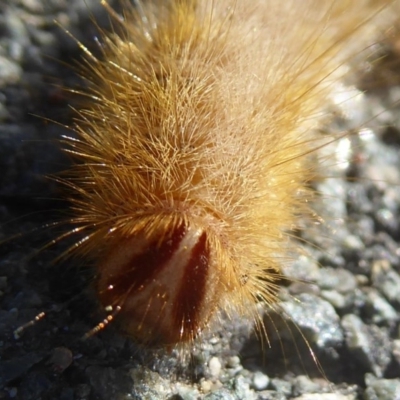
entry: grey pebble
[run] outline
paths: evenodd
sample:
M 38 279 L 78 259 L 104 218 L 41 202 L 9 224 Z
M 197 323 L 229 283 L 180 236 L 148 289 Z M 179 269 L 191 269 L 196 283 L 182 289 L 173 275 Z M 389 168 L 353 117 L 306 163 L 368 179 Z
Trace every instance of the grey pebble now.
M 395 214 L 391 211 L 385 208 L 380 208 L 375 214 L 376 219 L 379 224 L 386 230 L 390 232 L 397 233 L 399 229 L 399 224 L 398 219 Z
M 3 86 L 7 84 L 14 84 L 18 82 L 21 78 L 22 74 L 22 68 L 16 63 L 0 55 L 0 86 Z
M 214 378 L 218 377 L 220 375 L 222 367 L 221 363 L 218 357 L 213 357 L 209 360 L 208 364 L 210 375 Z
M 320 348 L 327 346 L 332 346 L 339 345 L 343 339 L 343 335 L 339 323 L 339 318 L 332 305 L 328 302 L 312 294 L 305 293 L 298 296 L 298 301 L 282 302 L 281 305 L 290 321 L 296 324 L 311 343 L 315 343 Z
M 320 268 L 315 260 L 311 257 L 304 255 L 299 255 L 294 262 L 283 266 L 283 270 L 285 275 L 295 280 L 301 281 L 312 282 L 317 282 L 320 278 Z
M 139 366 L 130 370 L 130 375 L 133 381 L 134 388 L 135 392 L 135 396 L 141 399 L 146 400 L 159 400 L 172 395 L 171 387 L 167 380 L 163 379 L 158 373 L 154 372 L 147 368 L 143 366 Z
M 399 317 L 395 309 L 378 293 L 374 290 L 369 290 L 366 297 L 366 302 L 365 307 L 367 308 L 367 312 L 371 315 L 373 323 L 380 324 L 384 323 L 388 325 L 391 325 L 397 321 L 398 321 Z
M 22 21 L 19 15 L 13 9 L 8 9 L 4 14 L 0 21 L 0 26 L 5 32 L 5 37 L 9 38 L 14 40 L 12 41 L 22 47 L 28 46 L 30 42 L 27 29 L 25 25 Z
M 360 369 L 366 372 L 372 372 L 377 376 L 381 377 L 384 370 L 390 361 L 390 353 L 391 351 L 390 342 L 387 336 L 378 328 L 373 326 L 369 327 L 357 316 L 353 314 L 348 314 L 343 317 L 341 322 L 345 335 L 345 339 L 347 347 L 354 359 L 358 361 L 358 365 Z
M 367 387 L 364 393 L 364 400 L 400 400 L 400 379 L 379 379 L 371 374 L 366 374 L 365 378 L 365 382 Z
M 250 389 L 250 380 L 242 376 L 236 376 L 234 380 L 234 393 L 238 399 L 256 400 L 256 395 L 254 391 Z
M 241 365 L 240 358 L 237 356 L 232 356 L 228 358 L 227 365 L 228 368 L 236 368 L 240 366 Z
M 243 370 L 243 366 L 242 365 L 239 357 L 237 356 L 231 356 L 233 357 L 229 357 L 229 358 L 226 365 L 227 367 L 227 371 L 226 369 L 227 374 L 231 377 L 235 376 Z
M 351 353 L 360 360 L 361 363 L 369 367 L 369 369 L 373 367 L 374 363 L 371 358 L 370 351 L 370 346 L 371 346 L 367 330 L 361 319 L 357 316 L 353 314 L 348 314 L 343 317 L 341 322 L 345 333 L 345 337 L 347 346 Z
M 286 396 L 290 396 L 292 392 L 292 384 L 289 382 L 282 379 L 277 378 L 273 378 L 271 381 L 271 388 L 276 390 L 276 391 L 285 395 Z
M 224 388 L 217 390 L 204 396 L 204 400 L 238 400 L 230 391 Z
M 292 400 L 356 400 L 356 397 L 352 395 L 347 395 L 332 393 L 312 393 L 310 394 L 305 394 L 295 398 Z
M 266 390 L 259 393 L 258 394 L 257 400 L 285 400 L 288 398 L 282 393 L 270 390 Z
M 334 290 L 340 293 L 347 293 L 351 292 L 355 290 L 357 286 L 357 281 L 352 273 L 342 268 L 331 268 L 327 267 L 325 268 L 321 268 L 320 273 L 320 278 L 318 283 L 321 288 L 325 290 Z
M 359 250 L 363 250 L 365 247 L 364 243 L 362 241 L 359 236 L 353 235 L 347 235 L 343 242 L 343 245 L 346 250 L 350 250 L 352 251 Z
M 109 367 L 108 366 L 104 367 L 99 365 L 91 365 L 86 368 L 85 372 L 96 397 L 100 400 L 107 400 L 115 398 L 116 393 L 129 393 L 132 386 L 132 377 L 125 371 L 121 369 Z
M 270 378 L 265 374 L 260 371 L 256 371 L 253 376 L 252 381 L 252 387 L 257 391 L 261 391 L 267 389 L 268 386 L 270 381 Z
M 321 386 L 314 382 L 308 377 L 304 375 L 299 375 L 301 376 L 297 376 L 294 380 L 293 387 L 293 393 L 295 396 L 299 396 L 308 393 L 317 393 L 321 390 Z
M 331 304 L 334 308 L 338 310 L 343 309 L 346 305 L 346 298 L 340 293 L 336 291 L 332 290 L 325 290 L 321 291 L 321 296 Z
M 10 397 L 11 398 L 15 398 L 17 396 L 18 392 L 17 388 L 16 387 L 12 387 L 8 392 L 8 393 Z
M 384 260 L 378 260 L 373 264 L 372 271 L 372 280 L 373 284 L 385 297 L 390 302 L 399 305 L 400 303 L 400 275 L 395 271 L 391 267 L 388 261 Z
M 199 399 L 199 393 L 197 389 L 190 385 L 181 384 L 177 383 L 176 386 L 175 391 L 176 389 L 176 394 L 171 397 L 175 400 L 175 399 L 184 400 L 195 400 Z
M 27 8 L 30 12 L 35 13 L 39 13 L 43 11 L 43 5 L 40 0 L 21 0 L 21 2 L 25 8 Z

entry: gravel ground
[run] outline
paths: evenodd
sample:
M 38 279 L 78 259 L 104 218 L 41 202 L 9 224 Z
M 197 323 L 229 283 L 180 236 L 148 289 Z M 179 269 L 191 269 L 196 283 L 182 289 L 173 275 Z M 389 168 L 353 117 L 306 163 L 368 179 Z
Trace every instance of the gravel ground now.
M 262 348 L 249 322 L 237 320 L 226 321 L 193 350 L 193 358 L 181 364 L 178 350 L 169 356 L 140 349 L 130 340 L 120 335 L 115 325 L 86 340 L 80 340 L 102 317 L 90 288 L 91 271 L 76 260 L 51 263 L 69 244 L 64 242 L 37 252 L 59 229 L 38 229 L 66 217 L 67 207 L 56 184 L 43 177 L 65 169 L 70 161 L 59 149 L 58 140 L 68 129 L 47 120 L 71 124 L 70 99 L 57 86 L 77 87 L 80 79 L 62 63 L 70 64 L 81 57 L 76 43 L 54 24 L 55 18 L 88 46 L 95 46 L 93 39 L 98 33 L 90 20 L 89 9 L 102 26 L 107 26 L 107 17 L 96 0 L 9 0 L 0 5 L 0 242 L 21 232 L 25 235 L 4 242 L 0 247 L 0 399 L 114 400 L 131 399 L 283 400 L 287 399 L 310 400 L 400 400 L 400 248 L 399 244 L 400 174 L 400 114 L 392 104 L 400 99 L 400 88 L 390 84 L 372 88 L 366 96 L 356 92 L 349 94 L 351 106 L 326 129 L 329 133 L 358 128 L 361 120 L 369 120 L 360 133 L 325 150 L 337 153 L 339 162 L 349 144 L 352 150 L 351 157 L 345 157 L 331 171 L 337 177 L 320 183 L 317 188 L 327 195 L 315 206 L 326 220 L 325 224 L 307 226 L 301 237 L 310 244 L 284 270 L 290 277 L 312 281 L 312 285 L 298 282 L 282 288 L 281 305 L 286 314 L 264 310 L 270 343 Z M 44 311 L 48 315 L 16 339 L 13 334 L 15 329 Z M 379 64 L 359 85 L 366 89 L 373 76 L 383 77 Z M 311 346 L 320 366 L 315 361 L 305 341 Z

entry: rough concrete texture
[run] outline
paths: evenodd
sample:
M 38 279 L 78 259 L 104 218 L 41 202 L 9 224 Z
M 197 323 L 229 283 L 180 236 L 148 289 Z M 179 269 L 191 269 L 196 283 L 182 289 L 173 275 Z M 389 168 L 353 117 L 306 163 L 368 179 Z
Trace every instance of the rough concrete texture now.
M 194 349 L 192 358 L 182 363 L 178 350 L 169 355 L 144 350 L 119 334 L 115 325 L 86 340 L 80 340 L 103 316 L 97 306 L 90 283 L 94 273 L 79 260 L 51 262 L 68 247 L 68 239 L 40 251 L 41 247 L 63 231 L 63 226 L 49 226 L 68 217 L 68 206 L 54 181 L 43 177 L 67 168 L 70 160 L 60 151 L 59 138 L 69 131 L 61 125 L 71 123 L 70 98 L 58 86 L 79 87 L 79 77 L 65 65 L 80 59 L 80 51 L 76 43 L 54 24 L 55 19 L 86 44 L 95 47 L 96 28 L 90 21 L 90 13 L 106 28 L 108 19 L 97 0 L 11 0 L 0 3 L 0 241 L 4 240 L 0 248 L 0 398 L 29 400 L 46 399 L 74 400 L 171 399 L 338 400 L 391 400 L 400 398 L 400 334 L 398 329 L 400 312 L 400 150 L 399 111 L 393 105 L 400 97 L 400 89 L 395 84 L 367 87 L 374 74 L 381 76 L 381 63 L 359 83 L 360 89 L 371 89 L 364 95 L 358 92 L 363 104 L 347 108 L 348 114 L 340 116 L 326 129 L 331 132 L 355 128 L 361 118 L 367 121 L 360 134 L 351 137 L 352 154 L 345 169 L 332 168 L 337 178 L 324 181 L 316 186 L 326 195 L 315 208 L 327 222 L 320 226 L 309 226 L 302 234 L 304 251 L 285 267 L 285 272 L 296 279 L 311 281 L 312 285 L 297 282 L 282 288 L 281 305 L 285 313 L 265 309 L 265 320 L 270 341 L 262 348 L 248 321 L 232 320 L 223 322 Z M 40 313 L 45 311 L 46 317 L 15 339 L 13 331 Z M 333 152 L 346 142 L 326 150 Z

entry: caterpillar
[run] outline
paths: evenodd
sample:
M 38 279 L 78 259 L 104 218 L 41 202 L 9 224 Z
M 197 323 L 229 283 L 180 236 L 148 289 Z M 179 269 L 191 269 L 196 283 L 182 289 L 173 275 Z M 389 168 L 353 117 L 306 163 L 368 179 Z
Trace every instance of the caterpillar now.
M 281 279 L 285 279 L 282 269 L 297 246 L 292 239 L 302 227 L 303 221 L 318 221 L 311 203 L 318 200 L 312 183 L 324 176 L 315 153 L 340 139 L 318 133 L 327 122 L 326 111 L 341 93 L 349 68 L 395 18 L 398 2 L 363 1 L 297 2 L 256 1 L 250 4 L 237 0 L 207 1 L 173 0 L 140 2 L 135 6 L 124 4 L 123 18 L 103 1 L 112 21 L 113 30 L 100 36 L 99 56 L 79 42 L 85 58 L 79 69 L 86 87 L 78 92 L 83 97 L 72 128 L 75 134 L 64 134 L 63 145 L 76 161 L 67 178 L 56 178 L 67 188 L 73 216 L 66 221 L 74 227 L 53 240 L 59 242 L 66 237 L 79 237 L 66 253 L 88 260 L 95 268 L 94 290 L 100 303 L 128 336 L 149 346 L 190 348 L 223 312 L 254 321 L 262 335 L 269 336 L 259 304 L 276 311 Z

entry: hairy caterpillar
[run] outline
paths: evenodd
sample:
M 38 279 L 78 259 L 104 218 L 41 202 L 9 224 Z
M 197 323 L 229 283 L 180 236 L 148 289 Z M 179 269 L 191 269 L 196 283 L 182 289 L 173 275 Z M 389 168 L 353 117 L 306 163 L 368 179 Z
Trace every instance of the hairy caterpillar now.
M 144 2 L 138 10 L 125 6 L 125 21 L 113 23 L 116 34 L 107 34 L 101 39 L 104 55 L 96 57 L 85 47 L 86 61 L 82 73 L 89 83 L 88 98 L 81 109 L 75 129 L 79 138 L 65 138 L 70 150 L 83 163 L 77 165 L 72 179 L 64 181 L 72 191 L 71 199 L 75 215 L 70 221 L 84 236 L 70 250 L 93 258 L 97 271 L 97 291 L 102 304 L 117 310 L 123 329 L 138 340 L 151 344 L 172 345 L 193 340 L 205 329 L 219 308 L 255 319 L 263 327 L 256 304 L 262 299 L 273 307 L 282 264 L 288 257 L 290 232 L 296 231 L 299 216 L 313 217 L 309 204 L 315 195 L 308 185 L 320 175 L 310 154 L 326 144 L 326 138 L 314 133 L 321 125 L 327 100 L 335 94 L 337 81 L 346 75 L 345 65 L 354 52 L 362 50 L 387 22 L 388 10 L 379 16 L 379 4 L 339 1 L 326 4 L 289 2 L 285 5 L 260 1 L 250 5 L 240 1 L 202 2 Z M 165 266 L 162 259 L 169 256 L 171 261 L 182 260 L 178 280 L 176 266 Z M 137 259 L 154 266 L 150 269 L 125 266 Z M 132 276 L 141 273 L 141 282 L 132 282 Z M 367 24 L 369 17 L 376 23 Z

